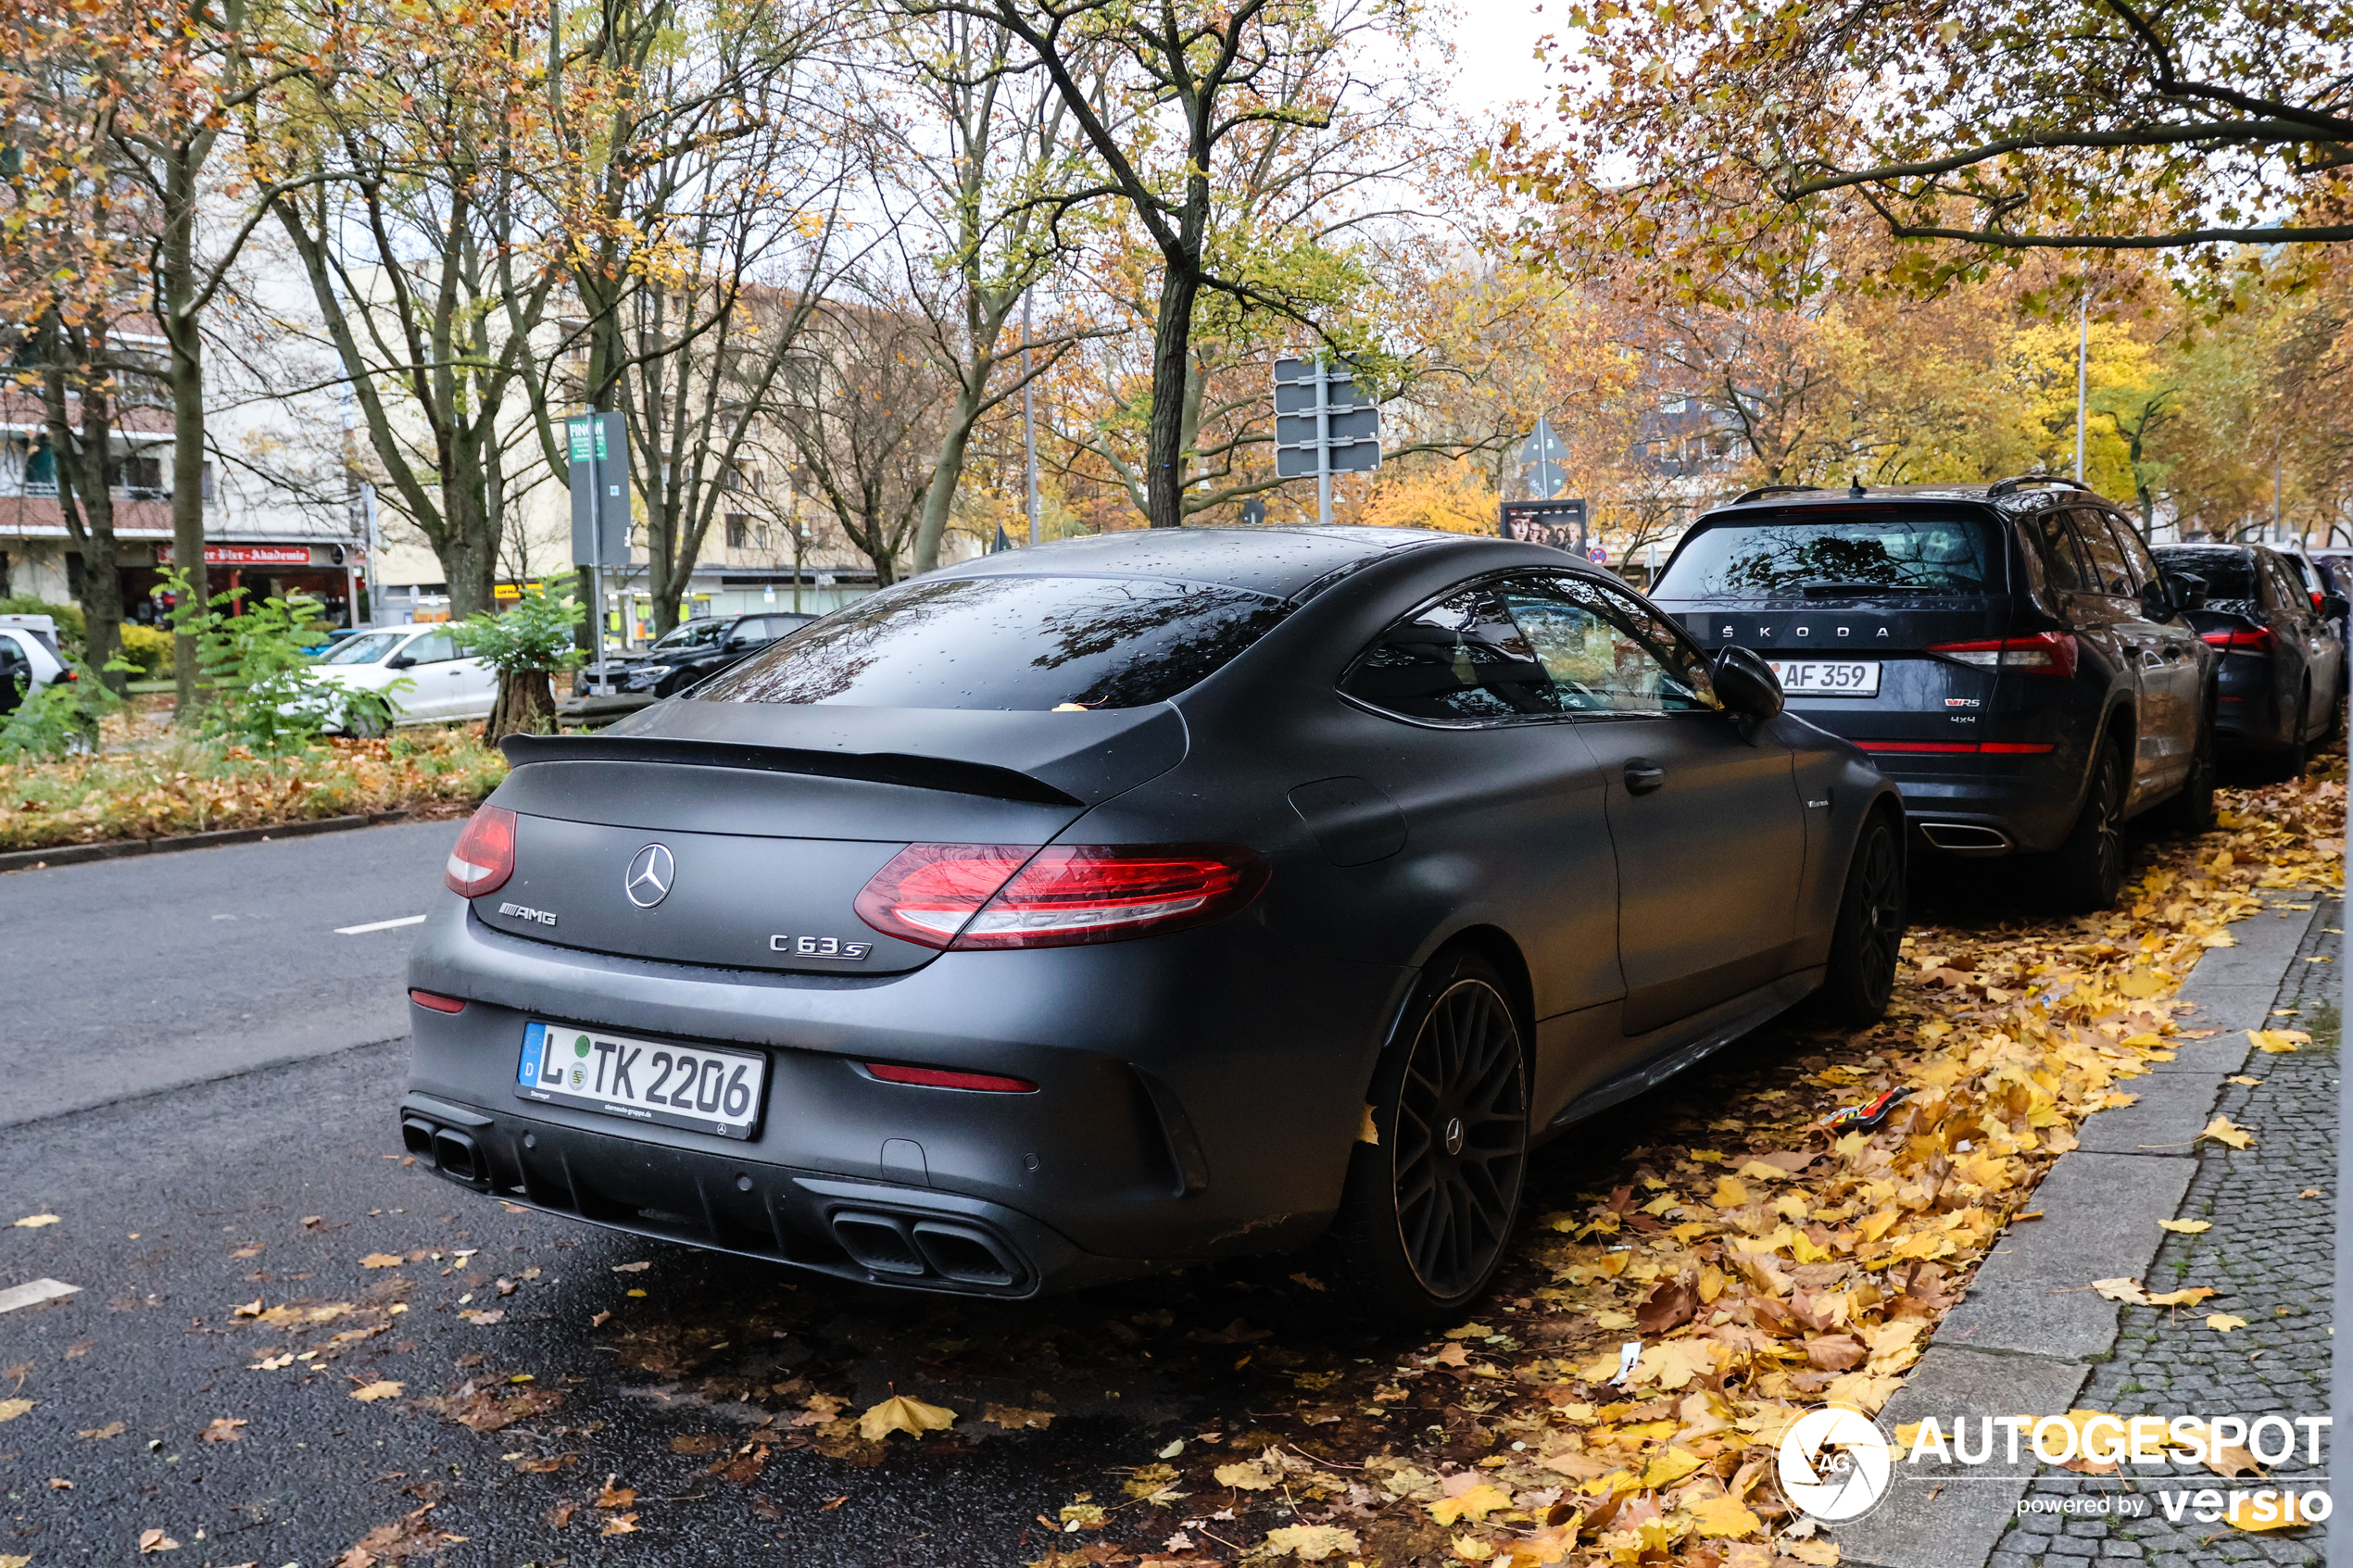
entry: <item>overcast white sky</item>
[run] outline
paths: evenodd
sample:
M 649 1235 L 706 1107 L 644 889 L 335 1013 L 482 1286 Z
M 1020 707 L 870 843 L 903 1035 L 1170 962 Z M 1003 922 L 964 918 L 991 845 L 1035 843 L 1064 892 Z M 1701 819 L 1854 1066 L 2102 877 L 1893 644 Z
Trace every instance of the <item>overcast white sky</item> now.
M 1551 0 L 1540 13 L 1537 0 L 1453 0 L 1461 19 L 1456 31 L 1455 99 L 1465 110 L 1499 112 L 1516 100 L 1536 100 L 1545 95 L 1546 73 L 1531 56 L 1536 39 L 1557 27 L 1556 18 L 1566 0 Z

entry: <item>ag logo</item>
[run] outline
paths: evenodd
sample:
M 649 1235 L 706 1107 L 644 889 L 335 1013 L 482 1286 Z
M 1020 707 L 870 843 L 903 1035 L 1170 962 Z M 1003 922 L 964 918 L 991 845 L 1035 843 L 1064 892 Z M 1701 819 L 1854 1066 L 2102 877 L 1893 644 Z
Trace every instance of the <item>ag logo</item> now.
M 1806 1412 L 1784 1432 L 1778 1448 L 1777 1476 L 1784 1498 L 1800 1512 L 1824 1523 L 1836 1524 L 1858 1519 L 1875 1507 L 1888 1490 L 1894 1458 L 1891 1443 L 1875 1422 L 1855 1409 L 1821 1405 Z

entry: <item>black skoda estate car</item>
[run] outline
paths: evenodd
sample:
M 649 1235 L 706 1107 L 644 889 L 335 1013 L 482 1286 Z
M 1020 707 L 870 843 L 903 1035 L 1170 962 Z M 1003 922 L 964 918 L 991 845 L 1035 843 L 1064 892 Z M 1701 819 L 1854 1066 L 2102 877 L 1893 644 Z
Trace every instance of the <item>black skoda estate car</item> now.
M 510 738 L 515 769 L 462 834 L 410 963 L 415 1045 L 404 1135 L 444 1176 L 520 1204 L 864 1281 L 1008 1296 L 1327 1240 L 1353 1303 L 1390 1317 L 1444 1312 L 1482 1290 L 1505 1248 L 1531 1146 L 1655 1083 L 1806 997 L 1847 1021 L 1877 1017 L 1890 995 L 1904 912 L 1900 799 L 1861 752 L 1784 713 L 1769 671 L 1739 648 L 1713 659 L 1616 580 L 1538 545 L 1380 529 L 1138 532 L 996 555 L 902 583 L 816 621 L 703 685 L 593 736 Z
M 2203 831 L 2212 818 L 2215 657 L 2185 613 L 2188 595 L 2167 581 L 2128 520 L 2095 493 L 2070 480 L 2034 476 L 1986 484 L 1830 489 L 1782 485 L 1752 492 L 1698 520 L 1679 545 L 1653 594 L 1705 646 L 1747 645 L 1773 664 L 1794 712 L 1862 747 L 1900 785 L 1914 830 L 1932 849 L 1966 857 L 2034 856 L 2034 885 L 2062 908 L 2090 910 L 2114 903 L 2125 871 L 2124 820 L 2161 807 L 2183 827 Z
M 2346 689 L 2346 649 L 2336 627 L 2346 602 L 2333 594 L 2310 591 L 2293 559 L 2261 546 L 2218 545 L 2161 546 L 2155 553 L 2161 569 L 2195 590 L 2188 619 L 2220 655 L 2217 734 L 2226 758 L 2233 754 L 2277 776 L 2301 776 L 2310 744 L 2333 735 L 2341 721 Z

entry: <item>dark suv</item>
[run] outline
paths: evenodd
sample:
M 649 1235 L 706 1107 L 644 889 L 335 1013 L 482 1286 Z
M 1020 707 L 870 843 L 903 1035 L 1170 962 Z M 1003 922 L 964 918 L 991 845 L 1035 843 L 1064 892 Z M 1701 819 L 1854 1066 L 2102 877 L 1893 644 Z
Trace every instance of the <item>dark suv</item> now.
M 2186 618 L 2187 589 L 2166 581 L 2129 521 L 2105 499 L 2074 481 L 2033 475 L 1986 484 L 1865 488 L 1766 487 L 1702 516 L 1682 538 L 1652 595 L 1709 648 L 1744 644 L 1774 664 L 1793 712 L 1857 745 L 1900 784 L 1915 832 L 1930 849 L 1964 857 L 2039 856 L 2038 884 L 2064 909 L 2107 908 L 2121 890 L 2124 820 L 2162 806 L 2178 825 L 2200 831 L 2211 822 L 2216 657 Z
M 815 619 L 811 613 L 770 611 L 750 615 L 687 621 L 653 643 L 640 655 L 626 659 L 607 661 L 612 697 L 632 708 L 674 695 L 709 675 L 725 668 Z M 574 693 L 576 697 L 589 697 L 594 692 L 595 671 L 592 665 L 574 673 Z
M 2264 771 L 2285 778 L 2303 774 L 2310 744 L 2334 734 L 2340 721 L 2346 681 L 2346 649 L 2336 627 L 2347 602 L 2334 592 L 2310 590 L 2294 558 L 2259 546 L 2183 545 L 2160 546 L 2156 553 L 2161 571 L 2197 590 L 2189 617 L 2207 642 L 2221 652 L 2218 688 L 2218 739 L 2224 752 L 2250 756 Z

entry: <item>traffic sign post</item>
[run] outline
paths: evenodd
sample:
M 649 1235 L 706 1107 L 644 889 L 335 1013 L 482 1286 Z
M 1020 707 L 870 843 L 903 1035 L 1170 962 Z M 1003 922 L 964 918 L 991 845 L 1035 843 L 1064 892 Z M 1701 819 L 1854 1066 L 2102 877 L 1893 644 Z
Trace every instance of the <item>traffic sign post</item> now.
M 628 557 L 630 513 L 627 493 L 626 435 L 623 416 L 618 412 L 601 412 L 571 418 L 567 424 L 573 563 L 589 567 L 591 578 L 589 623 L 593 630 L 597 693 L 608 696 L 603 576 L 607 563 L 625 566 Z
M 1355 367 L 1346 360 L 1335 361 L 1319 355 L 1314 358 L 1278 358 L 1273 367 L 1277 478 L 1316 477 L 1319 523 L 1327 527 L 1331 521 L 1331 477 L 1334 473 L 1373 471 L 1380 466 L 1379 413 L 1377 402 L 1359 400 Z

